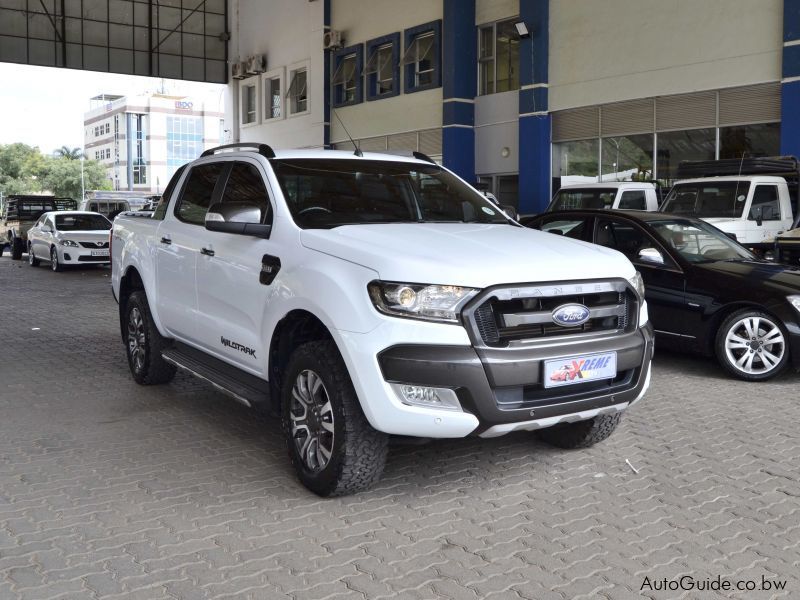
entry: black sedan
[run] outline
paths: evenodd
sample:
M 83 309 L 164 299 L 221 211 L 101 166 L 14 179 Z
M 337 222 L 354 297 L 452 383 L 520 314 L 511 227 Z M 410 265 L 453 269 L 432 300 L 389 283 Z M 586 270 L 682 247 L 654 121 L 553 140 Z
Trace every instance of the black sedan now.
M 645 283 L 649 314 L 661 346 L 716 356 L 724 368 L 734 376 L 751 381 L 765 380 L 781 372 L 790 361 L 796 369 L 800 369 L 800 270 L 761 260 L 717 229 L 701 220 L 654 212 L 581 210 L 555 212 L 524 219 L 526 226 L 616 249 L 626 255 L 641 273 Z

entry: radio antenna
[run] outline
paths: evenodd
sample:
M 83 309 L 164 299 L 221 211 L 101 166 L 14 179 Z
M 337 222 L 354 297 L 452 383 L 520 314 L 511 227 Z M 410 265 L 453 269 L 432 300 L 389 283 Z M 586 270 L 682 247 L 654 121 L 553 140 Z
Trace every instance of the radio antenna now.
M 334 115 L 341 125 L 350 141 L 353 145 L 355 149 L 354 155 L 359 157 L 363 157 L 363 154 L 359 147 L 356 143 L 352 137 L 341 119 L 335 109 L 331 109 Z

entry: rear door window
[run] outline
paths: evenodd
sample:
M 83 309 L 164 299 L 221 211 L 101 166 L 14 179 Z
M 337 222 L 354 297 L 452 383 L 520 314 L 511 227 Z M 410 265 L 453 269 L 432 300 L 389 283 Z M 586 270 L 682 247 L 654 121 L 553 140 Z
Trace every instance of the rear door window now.
M 178 219 L 187 223 L 203 225 L 206 213 L 211 203 L 217 183 L 224 167 L 229 163 L 220 162 L 192 167 L 182 192 L 181 197 L 175 209 L 175 214 Z
M 646 210 L 646 201 L 645 192 L 640 190 L 630 190 L 622 193 L 618 208 L 624 210 Z

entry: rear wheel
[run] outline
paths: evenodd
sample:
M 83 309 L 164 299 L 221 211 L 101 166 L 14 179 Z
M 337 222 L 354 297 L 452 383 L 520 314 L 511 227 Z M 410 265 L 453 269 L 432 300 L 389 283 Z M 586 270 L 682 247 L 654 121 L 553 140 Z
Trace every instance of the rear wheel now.
M 22 240 L 14 236 L 11 243 L 11 256 L 13 260 L 19 260 L 22 258 L 24 246 Z
M 539 433 L 540 438 L 547 443 L 560 448 L 569 449 L 587 448 L 608 438 L 614 431 L 621 420 L 621 412 L 610 415 L 601 415 L 589 420 L 557 425 L 553 427 L 542 429 Z
M 364 415 L 347 370 L 334 342 L 330 341 L 315 341 L 301 345 L 292 355 L 284 375 L 282 389 L 282 420 L 290 457 L 300 480 L 310 490 L 321 496 L 337 496 L 350 494 L 366 489 L 380 478 L 385 464 L 389 436 L 372 428 Z
M 755 310 L 743 310 L 734 313 L 724 320 L 717 333 L 715 348 L 717 357 L 721 364 L 729 373 L 738 378 L 750 381 L 762 381 L 773 377 L 785 369 L 789 361 L 788 336 L 779 320 L 761 311 Z
M 63 266 L 59 262 L 58 254 L 57 250 L 53 245 L 50 252 L 51 269 L 55 272 L 59 272 L 63 270 Z
M 151 385 L 167 383 L 175 377 L 176 367 L 166 362 L 162 356 L 162 351 L 169 346 L 170 341 L 159 333 L 153 322 L 146 296 L 143 291 L 138 291 L 131 294 L 124 307 L 123 320 L 125 331 L 125 341 L 128 361 L 130 370 L 135 381 L 142 385 Z

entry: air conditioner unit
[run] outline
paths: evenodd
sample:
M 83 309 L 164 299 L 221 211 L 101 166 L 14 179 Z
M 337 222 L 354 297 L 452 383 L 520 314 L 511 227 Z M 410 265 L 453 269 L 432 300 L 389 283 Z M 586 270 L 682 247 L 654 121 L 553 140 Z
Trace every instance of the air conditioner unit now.
M 245 72 L 244 64 L 236 62 L 231 65 L 231 75 L 233 79 L 243 79 L 246 77 Z
M 256 75 L 262 73 L 266 71 L 266 55 L 257 55 L 247 59 L 246 64 L 245 70 L 247 75 Z
M 341 31 L 335 30 L 329 30 L 324 33 L 323 38 L 323 46 L 325 50 L 334 50 L 343 47 L 343 35 Z

